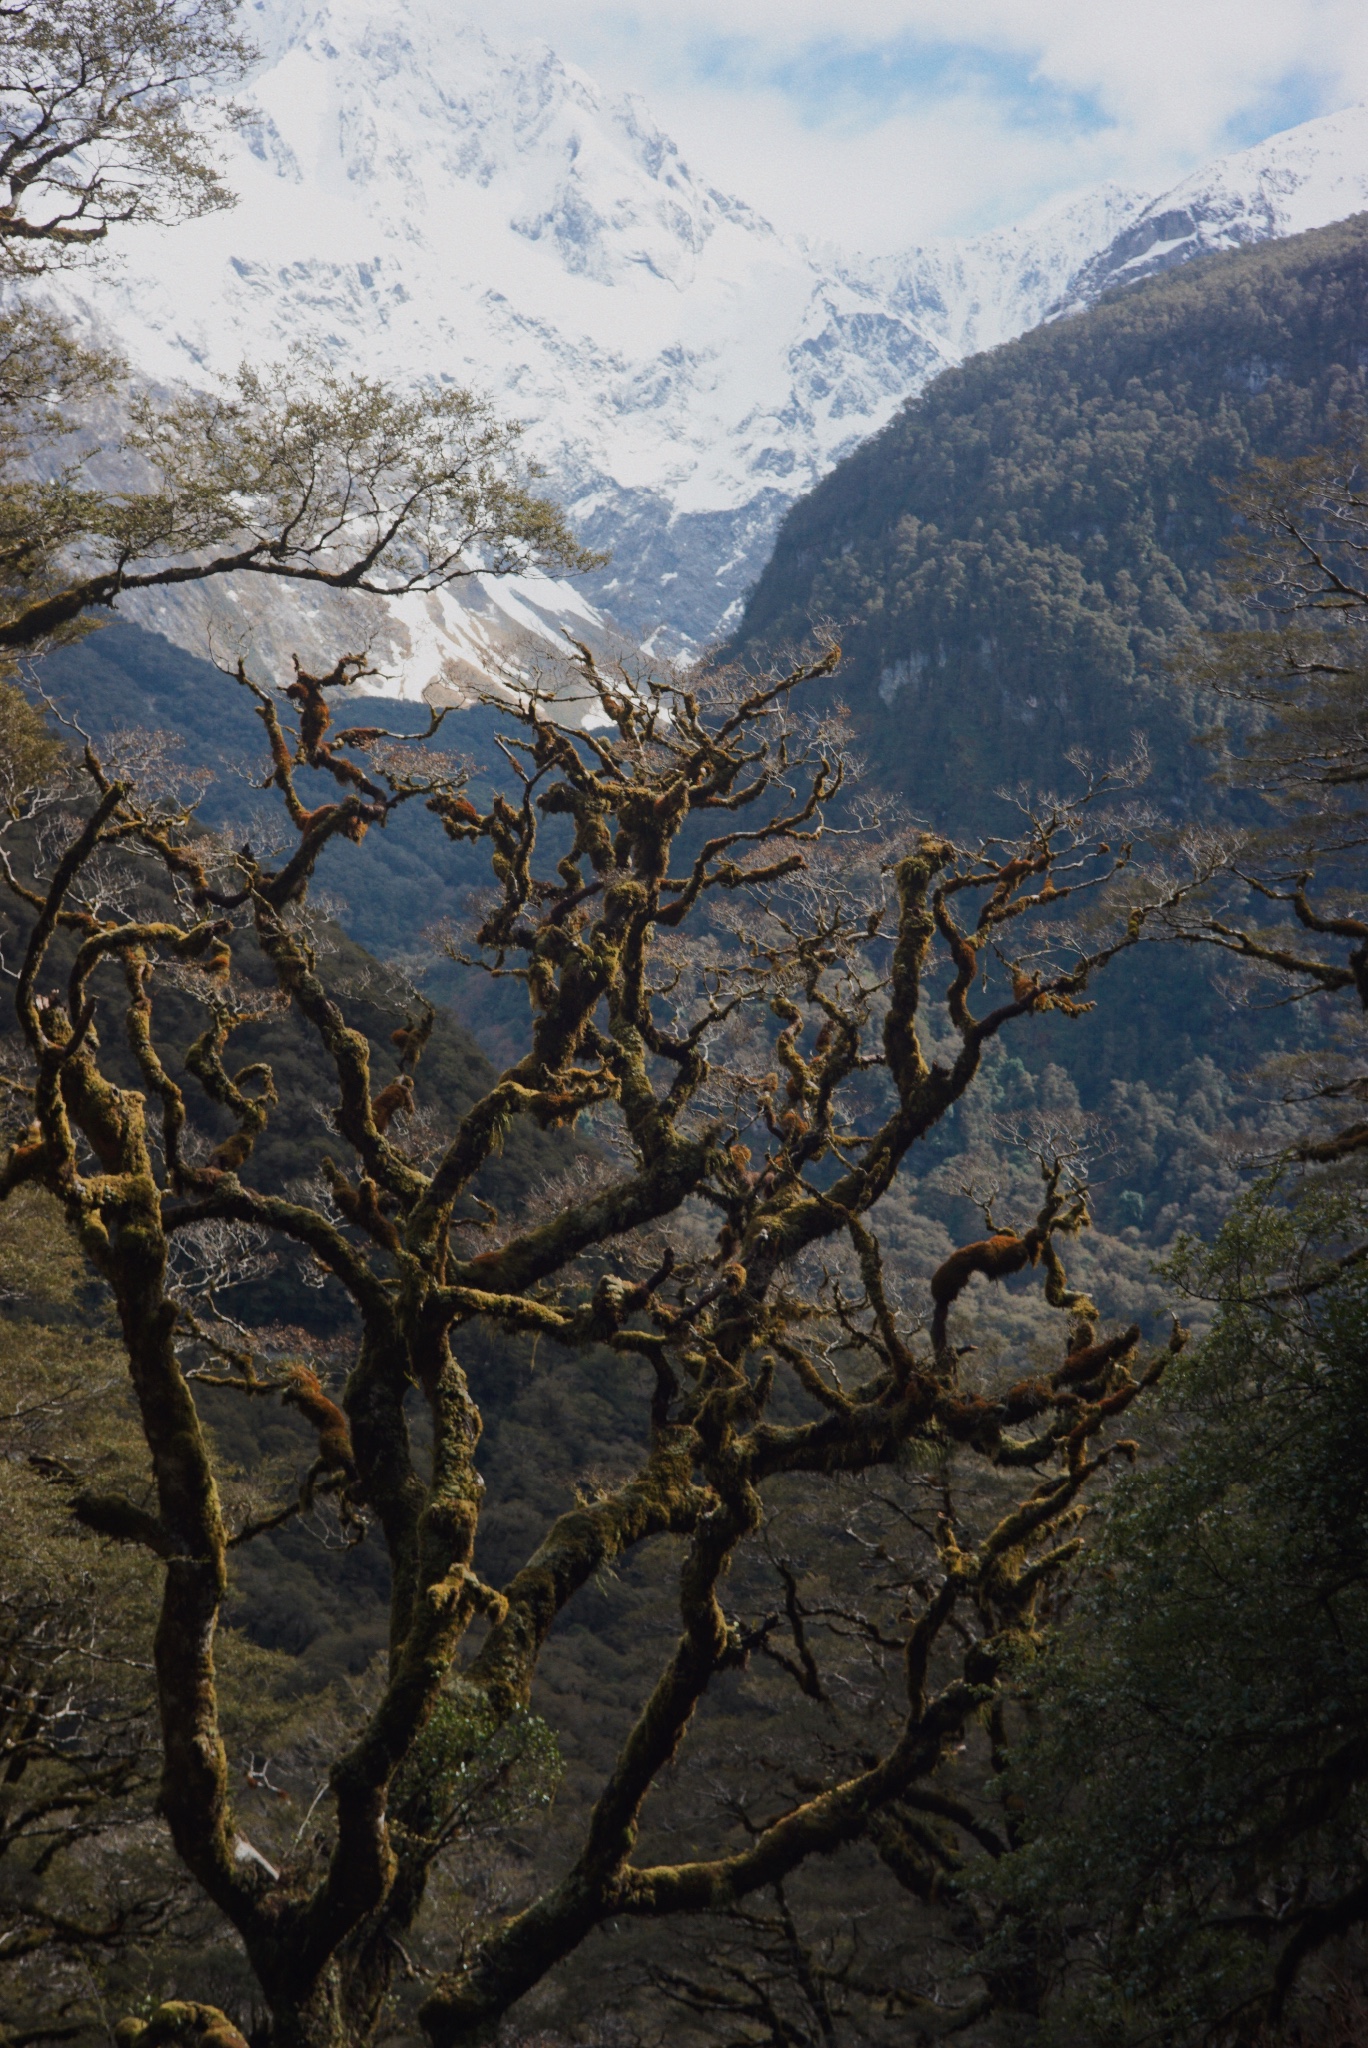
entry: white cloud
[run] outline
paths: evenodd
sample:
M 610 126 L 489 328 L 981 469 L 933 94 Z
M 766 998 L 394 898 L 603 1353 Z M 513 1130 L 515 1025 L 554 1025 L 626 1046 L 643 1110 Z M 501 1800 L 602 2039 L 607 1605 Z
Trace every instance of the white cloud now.
M 609 87 L 639 90 L 699 171 L 755 202 L 783 227 L 874 248 L 1019 217 L 1040 203 L 1106 177 L 1156 192 L 1211 156 L 1317 113 L 1368 97 L 1368 10 L 1361 0 L 840 0 L 608 0 L 454 0 L 461 12 L 499 38 L 538 34 Z

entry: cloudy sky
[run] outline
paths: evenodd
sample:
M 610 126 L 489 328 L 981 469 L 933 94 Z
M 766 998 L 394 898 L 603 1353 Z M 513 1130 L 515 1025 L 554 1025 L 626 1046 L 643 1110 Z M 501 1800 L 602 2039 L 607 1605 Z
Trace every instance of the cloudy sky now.
M 610 87 L 640 90 L 698 170 L 760 205 L 782 227 L 875 248 L 1017 220 L 1042 205 L 1106 177 L 1156 193 L 1210 157 L 1368 96 L 1368 0 L 498 0 L 457 1 L 499 39 L 536 33 Z

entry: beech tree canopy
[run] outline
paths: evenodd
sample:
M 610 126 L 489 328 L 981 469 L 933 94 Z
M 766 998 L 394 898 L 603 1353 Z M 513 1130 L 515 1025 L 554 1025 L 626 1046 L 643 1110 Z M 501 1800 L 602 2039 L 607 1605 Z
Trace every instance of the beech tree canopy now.
M 1129 2043 L 1168 2029 L 1180 2040 L 1354 2039 L 1361 2030 L 1361 1960 L 1368 1891 L 1364 1852 L 1367 1508 L 1358 1444 L 1365 1356 L 1365 1156 L 1363 1020 L 1368 1001 L 1368 902 L 1363 884 L 1368 513 L 1359 445 L 1348 439 L 1308 457 L 1255 465 L 1241 483 L 1226 577 L 1249 622 L 1189 647 L 1182 672 L 1226 718 L 1216 756 L 1220 777 L 1262 800 L 1246 830 L 1182 827 L 1175 855 L 1200 885 L 1171 897 L 1151 928 L 1234 972 L 1244 998 L 1307 1012 L 1302 1047 L 1273 1061 L 1262 1086 L 1283 1096 L 1293 1129 L 1252 1157 L 1263 1168 L 1209 1244 L 1180 1240 L 1166 1266 L 1174 1287 L 1211 1326 L 1170 1379 L 1155 1419 L 1166 1457 L 1119 1487 L 1096 1559 L 1067 1624 L 1022 1686 L 1034 1717 L 1015 1764 L 1031 1842 L 1003 1877 L 1017 1907 L 1049 1925 L 1061 2023 L 1088 2037 Z
M 171 222 L 233 203 L 214 166 L 213 129 L 235 115 L 223 96 L 251 61 L 235 0 L 21 0 L 0 19 L 0 228 L 0 261 L 12 274 L 9 299 L 0 309 L 0 650 L 27 650 L 73 630 L 123 592 L 246 573 L 384 595 L 433 590 L 477 573 L 583 569 L 600 561 L 578 545 L 558 509 L 534 488 L 540 471 L 521 453 L 520 430 L 464 388 L 406 392 L 338 371 L 305 350 L 283 365 L 243 364 L 235 379 L 158 402 L 135 390 L 119 361 L 80 338 L 30 288 L 36 274 L 101 253 L 111 228 L 146 219 Z M 130 482 L 110 488 L 111 462 Z
M 221 95 L 239 81 L 254 53 L 238 26 L 237 0 L 17 0 L 0 18 L 0 261 L 11 276 L 28 277 L 97 253 L 113 225 L 189 218 L 233 203 L 213 160 L 214 131 L 234 112 Z
M 151 486 L 113 492 L 96 488 L 79 462 L 42 484 L 14 476 L 0 501 L 0 566 L 9 571 L 0 594 L 0 648 L 27 649 L 73 626 L 124 591 L 166 587 L 236 574 L 384 595 L 433 590 L 471 576 L 582 569 L 599 560 L 578 545 L 557 506 L 533 489 L 538 470 L 521 455 L 520 432 L 467 390 L 406 394 L 361 376 L 341 374 L 305 354 L 271 371 L 244 366 L 231 386 L 159 403 L 135 397 L 120 452 L 151 470 Z

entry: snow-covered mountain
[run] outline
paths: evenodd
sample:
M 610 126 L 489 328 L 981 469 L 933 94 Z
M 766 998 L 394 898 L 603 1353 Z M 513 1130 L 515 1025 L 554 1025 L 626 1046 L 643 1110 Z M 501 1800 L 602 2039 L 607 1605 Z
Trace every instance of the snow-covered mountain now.
M 703 641 L 723 627 L 766 558 L 782 510 L 938 370 L 1166 261 L 1335 219 L 1368 204 L 1368 108 L 1330 116 L 1227 159 L 1160 198 L 1107 186 L 1026 224 L 873 262 L 782 236 L 748 206 L 697 176 L 636 96 L 612 97 L 541 43 L 508 49 L 452 19 L 438 0 L 257 0 L 254 29 L 263 54 L 229 172 L 241 202 L 234 211 L 183 227 L 128 231 L 123 261 L 82 283 L 80 308 L 114 335 L 142 374 L 159 382 L 191 381 L 308 338 L 346 365 L 394 377 L 452 379 L 480 386 L 522 421 L 587 541 L 613 549 L 613 566 L 572 598 L 550 587 L 486 591 L 470 608 L 437 601 L 393 622 L 410 689 L 444 656 L 476 663 L 509 621 L 543 631 L 564 603 L 600 605 L 635 633 Z M 197 599 L 145 620 L 184 640 L 204 631 Z
M 1085 305 L 1103 291 L 1178 265 L 1195 256 L 1303 232 L 1347 217 L 1368 206 L 1368 107 L 1358 105 L 1306 123 L 1211 164 L 1150 202 L 1077 269 L 1052 311 Z

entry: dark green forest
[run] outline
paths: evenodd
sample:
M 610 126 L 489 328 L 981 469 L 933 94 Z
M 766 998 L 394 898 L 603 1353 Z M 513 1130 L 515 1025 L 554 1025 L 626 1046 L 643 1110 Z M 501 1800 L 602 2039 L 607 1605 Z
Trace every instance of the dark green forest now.
M 0 1514 L 12 1536 L 0 1597 L 0 2045 L 140 2048 L 655 2048 L 1141 2048 L 1348 2048 L 1368 2033 L 1368 1508 L 1359 1443 L 1368 1375 L 1365 893 L 1368 217 L 1156 277 L 943 375 L 791 511 L 734 644 L 691 671 L 568 653 L 561 700 L 490 703 L 441 723 L 334 675 L 232 678 L 124 622 L 66 572 L 46 490 L 12 464 L 5 516 L 34 542 L 7 560 L 0 732 L 6 1003 L 0 1026 Z M 481 512 L 504 539 L 575 556 L 557 511 L 497 476 Z
M 1212 804 L 1210 753 L 1190 743 L 1218 723 L 1220 707 L 1186 690 L 1170 664 L 1191 631 L 1235 621 L 1216 571 L 1233 521 L 1227 494 L 1256 457 L 1292 457 L 1358 434 L 1368 376 L 1368 224 L 1359 216 L 1321 231 L 1195 262 L 1043 327 L 943 374 L 789 512 L 735 642 L 740 651 L 801 641 L 817 621 L 829 619 L 843 642 L 840 687 L 873 768 L 936 826 L 1001 827 L 1000 791 L 1059 784 L 1075 749 L 1103 762 L 1127 760 L 1137 733 L 1148 745 L 1148 795 L 1174 819 Z

